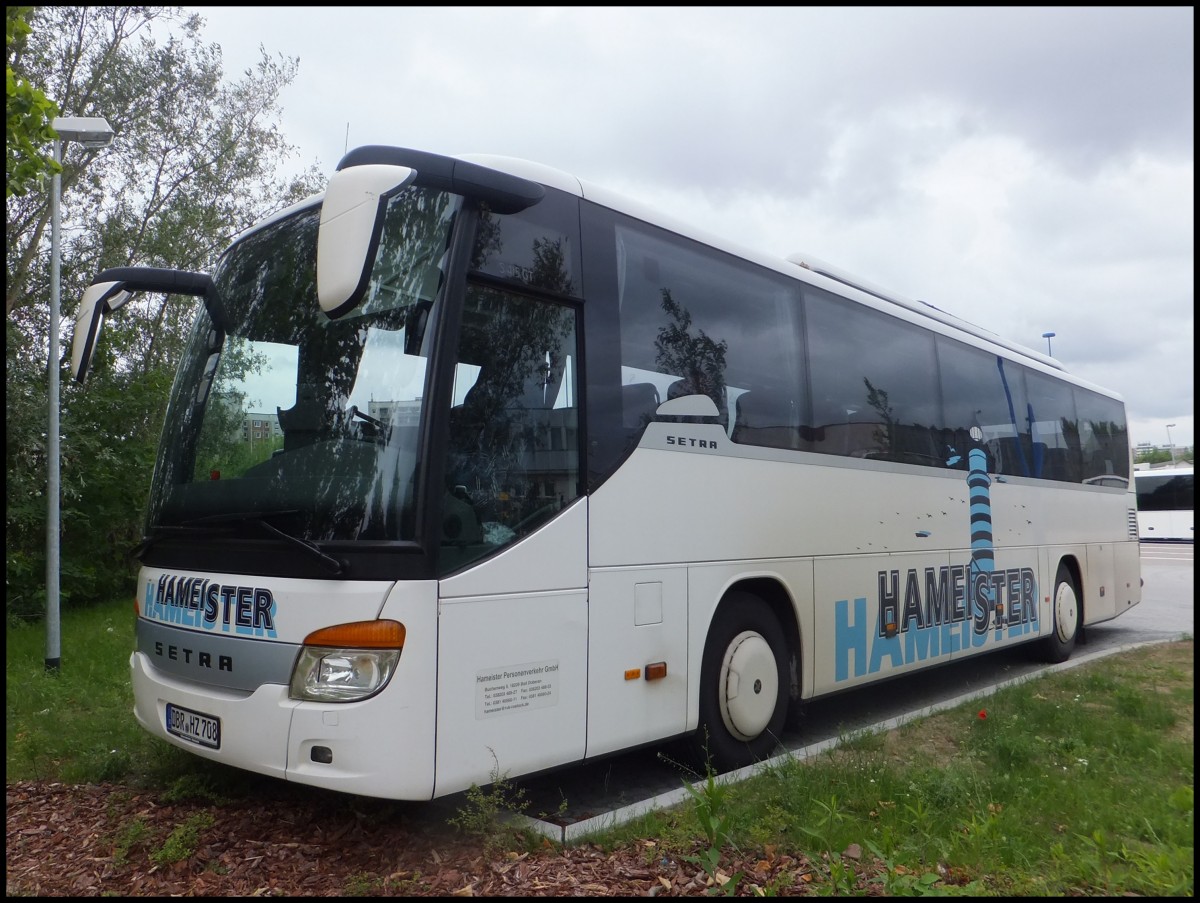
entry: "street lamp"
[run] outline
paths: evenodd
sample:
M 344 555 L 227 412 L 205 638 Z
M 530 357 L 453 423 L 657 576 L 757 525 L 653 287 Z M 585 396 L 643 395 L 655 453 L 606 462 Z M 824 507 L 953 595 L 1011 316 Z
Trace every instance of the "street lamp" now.
M 1048 356 L 1052 356 L 1051 351 L 1051 344 L 1050 339 L 1056 336 L 1056 332 L 1043 332 L 1042 337 L 1046 339 L 1047 343 L 1047 350 Z
M 1175 422 L 1167 425 L 1166 426 L 1168 437 L 1169 452 L 1170 452 L 1172 465 L 1173 464 L 1174 466 L 1175 460 L 1173 448 L 1173 444 L 1170 433 L 1170 429 L 1176 426 Z
M 53 158 L 57 167 L 52 176 L 51 197 L 51 244 L 48 379 L 49 411 L 47 458 L 48 470 L 47 560 L 46 565 L 47 613 L 45 670 L 57 672 L 60 666 L 60 565 L 59 561 L 60 537 L 59 361 L 60 271 L 60 251 L 59 242 L 62 142 L 73 140 L 89 148 L 101 148 L 111 143 L 114 132 L 103 117 L 55 117 L 50 124 L 57 135 L 53 140 Z

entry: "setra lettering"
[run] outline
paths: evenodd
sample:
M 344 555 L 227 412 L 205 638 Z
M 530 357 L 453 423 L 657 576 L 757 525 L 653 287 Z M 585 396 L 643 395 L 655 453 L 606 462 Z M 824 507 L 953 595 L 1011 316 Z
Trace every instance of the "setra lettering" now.
M 667 444 L 682 447 L 695 447 L 714 450 L 719 446 L 716 440 L 699 439 L 682 436 L 667 436 Z
M 178 661 L 182 658 L 185 664 L 194 664 L 199 668 L 222 671 L 232 673 L 234 669 L 232 657 L 227 655 L 218 655 L 214 664 L 212 653 L 157 641 L 153 644 L 155 656 L 173 661 Z

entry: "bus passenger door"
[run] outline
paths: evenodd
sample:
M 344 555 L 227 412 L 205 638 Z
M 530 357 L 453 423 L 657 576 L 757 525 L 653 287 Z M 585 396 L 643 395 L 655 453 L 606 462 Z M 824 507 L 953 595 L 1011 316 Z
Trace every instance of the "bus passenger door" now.
M 586 720 L 588 603 L 586 557 L 587 498 L 580 498 L 539 530 L 494 557 L 441 582 L 438 619 L 437 724 L 435 796 L 487 783 L 493 770 L 500 776 L 516 776 L 581 759 L 584 755 Z
M 436 794 L 441 795 L 489 782 L 489 775 L 515 776 L 582 759 L 585 745 L 587 673 L 587 498 L 580 494 L 578 354 L 575 308 L 482 283 L 467 284 L 452 383 L 441 387 L 449 404 L 438 566 L 440 573 L 437 688 Z M 542 272 L 505 258 L 495 265 L 509 275 Z M 505 244 L 505 255 L 527 245 Z M 567 285 L 568 272 L 555 285 Z

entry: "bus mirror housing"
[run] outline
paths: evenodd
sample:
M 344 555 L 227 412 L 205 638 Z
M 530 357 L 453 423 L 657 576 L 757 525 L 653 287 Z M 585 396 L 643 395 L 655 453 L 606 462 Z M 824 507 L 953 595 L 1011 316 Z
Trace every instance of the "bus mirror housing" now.
M 132 293 L 124 289 L 122 282 L 96 282 L 86 289 L 76 311 L 71 356 L 71 371 L 77 382 L 83 383 L 91 361 L 101 329 L 104 315 L 120 308 L 132 297 Z
M 332 319 L 354 308 L 365 294 L 383 226 L 388 199 L 416 178 L 416 171 L 408 167 L 388 164 L 367 164 L 340 169 L 331 177 L 323 199 L 318 238 L 316 271 L 318 300 L 321 308 Z
M 216 297 L 211 277 L 204 273 L 145 267 L 120 267 L 103 270 L 85 291 L 75 314 L 75 327 L 72 339 L 71 371 L 78 384 L 84 382 L 92 360 L 105 315 L 125 305 L 136 291 L 145 291 L 201 296 L 210 301 Z

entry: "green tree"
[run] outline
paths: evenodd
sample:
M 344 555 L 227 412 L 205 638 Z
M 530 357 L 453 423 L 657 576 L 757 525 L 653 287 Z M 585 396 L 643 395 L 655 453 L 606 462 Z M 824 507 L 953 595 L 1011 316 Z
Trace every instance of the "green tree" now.
M 664 287 L 661 291 L 662 299 L 661 306 L 672 322 L 659 328 L 655 343 L 657 365 L 662 372 L 681 375 L 686 382 L 685 393 L 700 393 L 709 395 L 721 410 L 724 404 L 726 357 L 728 342 L 724 340 L 716 341 L 699 328 L 692 334 L 692 316 L 689 310 L 673 298 L 671 290 Z
M 201 41 L 202 19 L 171 7 L 29 7 L 30 32 L 20 55 L 10 58 L 16 76 L 40 87 L 71 115 L 103 115 L 117 132 L 113 144 L 97 151 L 68 141 L 63 146 L 61 262 L 64 336 L 54 356 L 62 370 L 77 301 L 92 278 L 107 266 L 144 265 L 208 271 L 232 237 L 258 219 L 321 189 L 322 181 L 314 166 L 293 178 L 279 178 L 280 165 L 295 153 L 277 128 L 279 92 L 295 78 L 297 62 L 267 55 L 233 82 L 223 77 L 220 46 Z M 134 588 L 127 552 L 139 541 L 155 450 L 174 365 L 196 309 L 193 300 L 143 294 L 108 322 L 84 392 L 62 373 L 62 604 L 104 599 Z M 6 607 L 9 614 L 34 615 L 44 608 L 46 374 L 49 290 L 49 204 L 45 185 L 33 185 L 26 194 L 7 197 L 6 462 Z
M 864 377 L 864 382 L 868 390 L 867 399 L 868 403 L 876 412 L 880 419 L 873 431 L 873 440 L 881 453 L 891 456 L 895 450 L 893 445 L 897 426 L 894 409 L 889 403 L 887 391 L 875 387 L 868 378 Z
M 46 174 L 51 174 L 60 167 L 45 150 L 55 135 L 50 123 L 58 112 L 57 106 L 38 88 L 14 71 L 13 62 L 19 60 L 31 29 L 25 18 L 34 7 L 6 7 L 6 73 L 7 91 L 6 196 L 23 195 Z
M 1172 461 L 1171 451 L 1164 449 L 1135 450 L 1135 463 L 1166 463 Z

